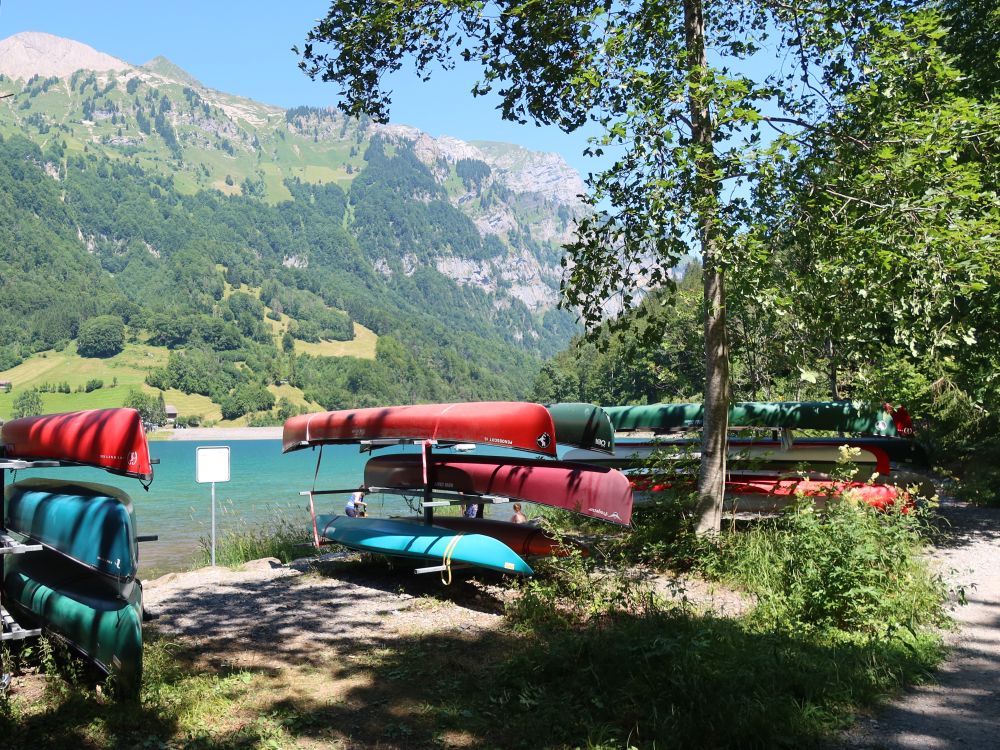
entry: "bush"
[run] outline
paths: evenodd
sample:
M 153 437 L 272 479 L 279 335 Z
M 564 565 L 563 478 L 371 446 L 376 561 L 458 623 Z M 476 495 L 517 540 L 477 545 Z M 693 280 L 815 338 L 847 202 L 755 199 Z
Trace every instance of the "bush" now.
M 106 315 L 89 319 L 80 325 L 77 341 L 77 349 L 80 356 L 105 358 L 113 356 L 119 353 L 124 349 L 125 341 L 125 327 L 121 318 L 113 315 Z
M 216 564 L 230 567 L 237 567 L 247 562 L 263 558 L 274 557 L 285 563 L 309 555 L 312 548 L 309 544 L 312 540 L 308 522 L 308 513 L 303 513 L 299 508 L 271 508 L 269 520 L 256 525 L 250 525 L 243 519 L 239 519 L 235 528 L 216 536 Z M 210 565 L 211 553 L 211 539 L 200 538 L 201 564 Z M 223 516 L 232 511 L 223 507 Z
M 104 385 L 103 380 L 99 379 L 92 379 L 88 380 L 84 387 L 85 392 L 89 393 L 95 390 L 101 389 Z
M 229 396 L 222 399 L 220 403 L 223 419 L 235 419 L 253 412 L 268 411 L 273 408 L 275 401 L 274 395 L 262 385 L 246 384 L 237 387 Z
M 38 391 L 34 389 L 30 389 L 21 392 L 14 398 L 12 406 L 12 418 L 18 418 L 43 414 L 43 406 L 41 397 Z
M 746 532 L 734 532 L 724 535 L 717 546 L 708 550 L 701 564 L 710 575 L 745 587 L 760 600 L 754 616 L 767 626 L 801 632 L 827 628 L 870 636 L 882 636 L 906 628 L 942 623 L 946 589 L 939 576 L 933 575 L 920 554 L 924 544 L 922 533 L 929 528 L 921 512 L 881 511 L 844 501 L 831 503 L 825 513 L 818 513 L 810 502 L 774 521 L 764 522 Z

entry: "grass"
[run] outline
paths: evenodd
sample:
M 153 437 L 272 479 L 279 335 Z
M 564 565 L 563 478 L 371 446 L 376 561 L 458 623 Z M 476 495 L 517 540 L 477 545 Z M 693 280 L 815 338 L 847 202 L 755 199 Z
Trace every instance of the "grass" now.
M 939 575 L 932 573 L 923 557 L 924 535 L 930 529 L 921 512 L 876 511 L 865 504 L 833 503 L 821 514 L 808 502 L 774 521 L 765 521 L 745 532 L 724 535 L 719 545 L 709 549 L 702 561 L 703 568 L 712 575 L 745 588 L 757 596 L 760 603 L 754 615 L 764 626 L 802 632 L 835 630 L 875 637 L 890 637 L 901 629 L 914 630 L 943 624 L 942 606 L 948 593 Z
M 536 578 L 519 582 L 516 592 L 486 588 L 464 573 L 448 589 L 386 568 L 339 567 L 334 575 L 377 577 L 388 591 L 418 597 L 413 611 L 435 611 L 452 603 L 483 611 L 505 610 L 505 623 L 496 629 L 456 628 L 451 614 L 437 628 L 376 631 L 376 640 L 345 638 L 318 644 L 308 659 L 241 669 L 222 643 L 202 642 L 202 652 L 152 636 L 146 647 L 147 674 L 139 704 L 107 702 L 84 683 L 51 679 L 38 699 L 0 703 L 0 728 L 14 747 L 256 747 L 279 748 L 378 746 L 388 748 L 473 747 L 535 748 L 804 747 L 826 743 L 862 709 L 886 699 L 903 686 L 924 680 L 941 658 L 941 640 L 931 626 L 942 623 L 942 589 L 917 558 L 924 528 L 919 517 L 882 514 L 843 504 L 822 517 L 806 509 L 775 523 L 725 532 L 716 544 L 702 546 L 696 560 L 713 575 L 754 592 L 762 604 L 747 616 L 732 620 L 698 613 L 684 603 L 667 603 L 646 586 L 644 572 L 624 556 L 613 561 L 576 557 L 538 562 Z M 304 532 L 277 513 L 267 526 L 243 528 L 220 544 L 220 561 L 231 566 L 260 556 L 297 557 Z M 638 548 L 617 544 L 616 553 L 623 556 Z M 652 516 L 642 523 L 664 524 L 663 518 Z
M 11 393 L 0 393 L 0 418 L 10 418 L 14 400 L 21 390 L 39 387 L 45 383 L 57 385 L 66 381 L 73 390 L 92 379 L 104 380 L 104 387 L 89 393 L 40 393 L 45 413 L 54 413 L 82 409 L 116 407 L 123 405 L 130 389 L 139 389 L 148 393 L 158 393 L 144 382 L 148 370 L 165 365 L 169 354 L 166 348 L 133 343 L 128 344 L 120 354 L 106 359 L 79 357 L 74 342 L 61 351 L 50 350 L 33 355 L 17 366 L 0 373 L 0 380 L 9 380 L 14 384 Z M 168 389 L 163 393 L 167 403 L 176 406 L 181 414 L 199 414 L 208 419 L 221 419 L 221 409 L 207 397 Z
M 349 356 L 364 359 L 375 359 L 378 338 L 377 334 L 354 321 L 355 338 L 350 341 L 321 341 L 317 343 L 306 342 L 298 340 L 295 341 L 295 353 L 300 354 L 309 354 L 315 356 L 340 357 Z
M 256 524 L 251 524 L 242 519 L 238 523 L 236 528 L 225 532 L 216 539 L 216 564 L 233 568 L 254 560 L 274 557 L 285 563 L 314 554 L 310 532 L 301 522 L 300 509 L 295 509 L 294 521 L 289 512 L 290 508 L 269 508 L 269 518 Z M 203 537 L 200 541 L 200 561 L 203 566 L 211 563 L 211 540 Z

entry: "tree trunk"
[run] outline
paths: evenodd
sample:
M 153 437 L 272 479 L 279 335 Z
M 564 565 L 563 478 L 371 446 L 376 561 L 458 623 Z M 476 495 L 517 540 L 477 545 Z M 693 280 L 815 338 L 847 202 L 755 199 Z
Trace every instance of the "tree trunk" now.
M 829 385 L 831 397 L 834 401 L 841 400 L 838 378 L 838 368 L 836 359 L 834 346 L 832 338 L 827 338 L 827 352 L 829 364 Z
M 698 481 L 697 530 L 698 534 L 716 534 L 720 529 L 726 467 L 729 402 L 729 357 L 726 327 L 724 269 L 721 260 L 721 246 L 717 224 L 719 186 L 714 148 L 714 127 L 710 106 L 710 94 L 704 90 L 707 65 L 703 0 L 684 0 L 684 19 L 689 72 L 689 109 L 697 172 L 694 201 L 704 269 L 703 280 L 705 315 L 704 329 L 706 374 L 704 400 L 704 421 L 700 469 Z

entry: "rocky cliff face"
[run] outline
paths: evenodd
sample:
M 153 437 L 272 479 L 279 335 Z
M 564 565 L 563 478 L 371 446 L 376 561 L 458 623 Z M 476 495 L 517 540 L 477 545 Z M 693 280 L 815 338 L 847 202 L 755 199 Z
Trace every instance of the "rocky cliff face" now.
M 292 198 L 283 181 L 336 182 L 346 189 L 365 165 L 364 152 L 375 135 L 390 143 L 408 144 L 446 192 L 450 203 L 468 216 L 483 237 L 495 237 L 496 256 L 486 259 L 457 258 L 445 248 L 425 262 L 459 283 L 475 286 L 496 295 L 499 306 L 507 296 L 523 301 L 532 310 L 550 309 L 558 300 L 560 246 L 571 238 L 585 185 L 559 155 L 533 152 L 509 144 L 463 141 L 446 136 L 434 138 L 412 127 L 351 120 L 336 111 L 305 108 L 286 110 L 207 88 L 162 56 L 138 67 L 73 41 L 32 31 L 0 41 L 0 92 L 15 95 L 0 103 L 0 132 L 25 134 L 42 144 L 65 143 L 65 154 L 94 149 L 125 154 L 146 169 L 169 174 L 180 191 L 216 189 L 229 194 L 249 191 L 273 203 Z M 407 268 L 415 262 L 407 255 Z
M 0 41 L 0 73 L 15 80 L 28 80 L 34 76 L 66 78 L 76 71 L 82 69 L 94 71 L 126 70 L 133 67 L 126 62 L 100 52 L 84 44 L 41 32 L 23 32 Z

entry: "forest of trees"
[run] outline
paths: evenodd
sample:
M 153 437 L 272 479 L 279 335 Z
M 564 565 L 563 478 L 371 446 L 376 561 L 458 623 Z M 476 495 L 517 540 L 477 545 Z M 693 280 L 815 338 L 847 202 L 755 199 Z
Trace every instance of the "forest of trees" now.
M 426 259 L 432 250 L 471 259 L 503 251 L 503 245 L 483 240 L 469 218 L 450 205 L 426 167 L 404 146 L 395 145 L 391 157 L 377 140 L 368 151 L 368 163 L 348 193 L 334 184 L 286 183 L 294 199 L 274 206 L 248 196 L 226 197 L 214 191 L 187 197 L 175 190 L 170 179 L 154 175 L 127 161 L 111 161 L 93 153 L 65 158 L 62 180 L 54 181 L 43 166 L 57 156 L 18 136 L 0 141 L 0 369 L 9 369 L 34 352 L 63 347 L 75 338 L 80 355 L 106 357 L 118 353 L 129 339 L 170 348 L 167 366 L 150 372 L 149 385 L 207 395 L 222 406 L 227 417 L 274 407 L 260 392 L 261 387 L 287 379 L 326 407 L 455 398 L 512 398 L 525 395 L 542 356 L 555 353 L 575 331 L 572 315 L 560 310 L 537 317 L 517 301 L 502 305 L 480 289 L 460 286 L 425 264 L 405 273 L 400 258 L 407 251 Z M 356 320 L 381 336 L 376 361 L 326 360 L 294 355 L 294 341 L 351 340 Z M 267 318 L 291 317 L 285 341 L 275 340 Z M 388 275 L 373 270 L 378 258 L 388 262 Z

